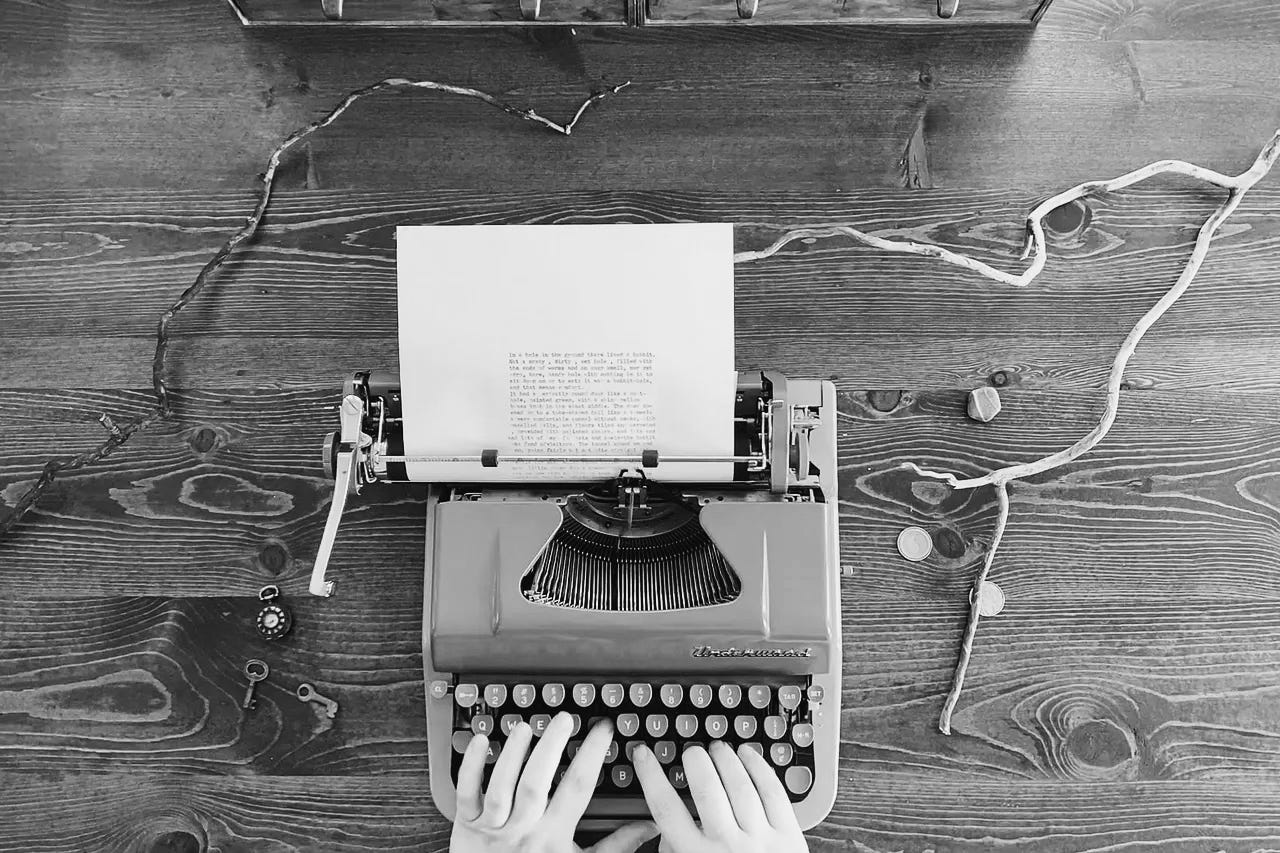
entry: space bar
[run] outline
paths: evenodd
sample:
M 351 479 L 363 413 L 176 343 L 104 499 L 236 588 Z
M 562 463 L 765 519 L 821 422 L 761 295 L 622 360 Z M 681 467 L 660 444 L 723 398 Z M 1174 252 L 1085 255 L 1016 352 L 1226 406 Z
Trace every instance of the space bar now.
M 634 819 L 639 818 L 646 819 L 650 817 L 649 807 L 643 797 L 638 794 L 636 796 L 618 797 L 595 797 L 590 802 L 584 816 L 588 818 L 615 818 Z M 682 798 L 687 808 L 696 816 L 691 797 L 687 793 Z

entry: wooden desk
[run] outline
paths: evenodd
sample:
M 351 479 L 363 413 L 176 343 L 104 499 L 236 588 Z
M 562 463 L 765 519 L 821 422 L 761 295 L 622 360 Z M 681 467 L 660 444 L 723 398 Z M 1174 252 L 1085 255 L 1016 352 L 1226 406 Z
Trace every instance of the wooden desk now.
M 177 414 L 102 463 L 59 482 L 0 552 L 0 851 L 446 849 L 448 831 L 428 799 L 420 649 L 422 517 L 415 488 L 370 490 L 350 512 L 333 563 L 341 594 L 321 602 L 303 592 L 330 492 L 317 463 L 345 370 L 396 365 L 393 228 L 400 223 L 730 220 L 741 248 L 761 247 L 794 223 L 842 222 L 946 244 L 1013 268 L 1025 210 L 1046 193 L 1172 155 L 1231 173 L 1245 168 L 1279 122 L 1280 6 L 1255 2 L 1058 0 L 1037 31 L 776 30 L 488 33 L 247 33 L 209 0 L 9 4 L 0 38 L 0 365 L 0 496 L 10 503 L 48 457 L 76 453 L 100 441 L 99 413 L 121 420 L 147 410 L 153 322 L 249 210 L 255 176 L 282 135 L 317 117 L 347 91 L 393 73 L 475 85 L 561 116 L 588 90 L 630 78 L 635 86 L 589 113 L 570 139 L 554 136 L 476 103 L 406 92 L 369 98 L 285 164 L 264 233 L 176 323 L 172 360 Z M 814 851 L 1256 851 L 1280 846 L 1280 570 L 1280 426 L 1280 184 L 1273 174 L 1232 218 L 1194 287 L 1138 350 L 1114 433 L 1079 464 L 1014 488 L 1012 522 L 993 574 L 1010 598 L 1005 614 L 982 625 L 952 738 L 935 731 L 964 616 L 964 595 L 993 524 L 989 491 L 951 495 L 889 470 L 906 458 L 967 471 L 1032 458 L 1074 441 L 1099 415 L 1103 378 L 1121 336 L 1174 279 L 1217 192 L 1165 180 L 1093 204 L 1085 231 L 1055 237 L 1050 267 L 1028 291 L 1010 292 L 952 268 L 824 240 L 738 270 L 738 364 L 833 378 L 842 392 L 846 672 L 840 801 L 812 837 Z M 250 627 L 258 587 L 279 582 L 298 622 L 290 641 L 264 648 Z M 964 391 L 989 381 L 1000 384 L 1006 410 L 987 427 L 962 418 Z M 935 531 L 936 555 L 918 566 L 897 558 L 892 540 L 910 522 Z M 274 667 L 254 713 L 241 718 L 242 664 L 257 656 Z M 289 694 L 304 679 L 343 703 L 333 724 Z

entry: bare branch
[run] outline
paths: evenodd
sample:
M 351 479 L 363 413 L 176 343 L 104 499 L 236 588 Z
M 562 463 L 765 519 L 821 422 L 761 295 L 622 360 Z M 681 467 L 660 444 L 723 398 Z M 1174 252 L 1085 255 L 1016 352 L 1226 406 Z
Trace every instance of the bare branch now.
M 889 240 L 844 225 L 791 230 L 764 250 L 735 254 L 735 264 L 770 257 L 795 240 L 845 235 L 867 245 L 887 251 L 927 256 L 978 273 L 997 282 L 1024 288 L 1042 271 L 1048 257 L 1042 219 L 1050 212 L 1075 200 L 1117 191 L 1159 174 L 1172 173 L 1194 178 L 1228 189 L 1227 198 L 1202 225 L 1190 257 L 1176 283 L 1138 320 L 1123 342 L 1113 362 L 1106 386 L 1106 406 L 1097 425 L 1069 447 L 1032 462 L 1004 467 L 979 477 L 962 478 L 950 473 L 924 469 L 912 462 L 900 466 L 922 477 L 940 480 L 959 490 L 994 485 L 1000 505 L 995 534 L 975 585 L 959 660 L 938 726 L 944 734 L 950 734 L 950 721 L 961 692 L 979 619 L 978 592 L 990 569 L 1005 528 L 1008 512 L 1007 483 L 1067 465 L 1095 447 L 1107 434 L 1117 418 L 1124 371 L 1144 335 L 1188 289 L 1205 260 L 1214 236 L 1248 191 L 1270 171 L 1280 156 L 1280 129 L 1263 148 L 1250 168 L 1236 176 L 1229 176 L 1182 161 L 1161 160 L 1111 180 L 1081 183 L 1038 204 L 1027 218 L 1028 241 L 1022 255 L 1035 254 L 1026 271 L 1016 276 L 947 249 L 911 241 Z
M 159 318 L 156 334 L 156 346 L 152 364 L 153 393 L 156 399 L 155 409 L 122 427 L 113 425 L 110 436 L 95 448 L 66 460 L 51 460 L 44 465 L 40 475 L 18 499 L 12 512 L 0 520 L 0 538 L 6 536 L 21 520 L 59 474 L 91 464 L 112 453 L 136 433 L 171 415 L 171 403 L 165 377 L 170 323 L 183 308 L 200 295 L 215 271 L 222 267 L 233 251 L 256 233 L 269 204 L 276 173 L 282 157 L 294 145 L 335 121 L 357 100 L 380 90 L 405 87 L 430 90 L 480 100 L 505 112 L 567 136 L 591 105 L 631 84 L 626 82 L 593 94 L 583 101 L 569 122 L 560 125 L 531 109 L 520 109 L 479 90 L 426 80 L 415 81 L 402 78 L 389 78 L 350 93 L 324 117 L 294 132 L 278 145 L 269 157 L 266 170 L 261 176 L 258 201 L 242 227 L 232 234 L 200 271 L 193 282 Z

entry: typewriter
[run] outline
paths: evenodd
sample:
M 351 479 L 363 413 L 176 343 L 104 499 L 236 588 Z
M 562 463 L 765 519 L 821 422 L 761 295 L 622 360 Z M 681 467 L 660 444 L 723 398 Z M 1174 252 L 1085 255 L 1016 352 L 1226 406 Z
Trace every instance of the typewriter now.
M 688 790 L 680 759 L 684 746 L 717 740 L 748 745 L 766 757 L 788 791 L 801 827 L 813 827 L 829 813 L 836 791 L 841 663 L 834 386 L 830 382 L 788 379 L 776 371 L 739 372 L 734 413 L 734 456 L 664 458 L 657 449 L 617 460 L 618 475 L 601 481 L 562 483 L 431 483 L 427 496 L 423 634 L 430 783 L 436 805 L 449 819 L 455 814 L 455 783 L 463 752 L 475 733 L 488 735 L 490 768 L 514 725 L 526 720 L 537 735 L 560 710 L 572 713 L 576 732 L 564 759 L 566 767 L 589 727 L 599 718 L 612 719 L 616 734 L 583 827 L 601 829 L 648 814 L 629 759 L 636 743 L 651 747 L 676 789 Z M 368 483 L 406 481 L 399 377 L 377 371 L 357 373 L 345 383 L 339 429 L 325 440 L 323 458 L 337 488 L 310 585 L 315 595 L 334 591 L 325 571 L 346 498 Z M 685 483 L 656 479 L 665 461 L 732 461 L 733 482 Z M 600 457 L 503 457 L 496 450 L 477 449 L 476 457 L 454 457 L 496 468 L 518 461 L 600 461 Z

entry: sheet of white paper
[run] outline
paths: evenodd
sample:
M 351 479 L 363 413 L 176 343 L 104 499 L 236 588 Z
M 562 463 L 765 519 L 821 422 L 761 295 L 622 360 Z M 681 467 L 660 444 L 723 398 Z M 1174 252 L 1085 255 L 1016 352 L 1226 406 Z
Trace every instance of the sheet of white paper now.
M 502 455 L 617 455 L 638 458 L 644 449 L 656 449 L 661 456 L 730 456 L 733 450 L 732 416 L 735 396 L 732 229 L 729 224 L 402 226 L 397 229 L 400 370 L 406 456 L 409 479 L 421 481 L 573 480 L 617 475 L 618 463 L 506 463 L 488 469 L 475 462 L 442 461 L 435 456 L 475 456 L 492 447 Z M 732 465 L 725 463 L 663 463 L 646 473 L 656 479 L 711 482 L 732 480 Z

